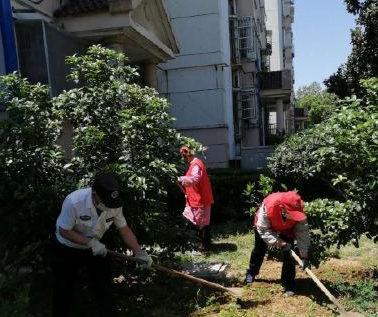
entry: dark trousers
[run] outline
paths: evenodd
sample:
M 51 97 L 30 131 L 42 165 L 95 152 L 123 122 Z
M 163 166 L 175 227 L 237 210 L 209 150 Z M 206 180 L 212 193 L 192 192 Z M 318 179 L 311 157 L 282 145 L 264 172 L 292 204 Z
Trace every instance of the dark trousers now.
M 260 236 L 255 227 L 255 243 L 254 248 L 251 253 L 250 260 L 249 268 L 251 275 L 255 276 L 258 275 L 266 253 L 268 247 L 267 245 Z M 281 283 L 284 288 L 292 289 L 295 285 L 295 261 L 291 256 L 290 252 L 283 252 L 283 263 L 281 275 Z M 280 236 L 283 240 L 289 243 L 293 246 L 295 241 L 285 236 Z
M 183 222 L 184 220 L 186 226 L 191 230 L 198 232 L 198 235 L 200 239 L 200 247 L 206 248 L 207 249 L 211 248 L 211 233 L 210 224 L 206 226 L 205 226 L 201 229 L 197 226 L 192 223 L 193 222 L 187 221 L 187 219 L 183 217 L 182 216 Z
M 210 225 L 209 225 L 207 226 L 206 226 L 201 229 L 199 229 L 199 233 L 201 241 L 201 247 L 206 248 L 204 249 L 209 249 L 211 246 L 211 238 Z
M 85 272 L 88 278 L 89 285 L 92 289 L 94 293 L 100 317 L 116 317 L 113 302 L 112 277 L 111 263 L 109 257 L 93 256 L 91 250 L 81 250 L 65 246 L 55 240 L 52 249 L 52 257 L 51 262 L 54 279 L 53 302 L 53 317 L 68 317 L 72 307 L 72 303 L 75 295 L 75 290 L 79 274 Z

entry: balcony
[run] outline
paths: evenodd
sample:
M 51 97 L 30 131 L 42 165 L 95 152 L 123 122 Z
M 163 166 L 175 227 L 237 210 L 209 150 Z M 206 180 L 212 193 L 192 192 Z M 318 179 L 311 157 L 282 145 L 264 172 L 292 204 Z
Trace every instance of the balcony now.
M 264 90 L 287 89 L 291 89 L 292 85 L 292 79 L 291 70 L 284 70 L 280 71 L 276 71 L 261 73 L 261 89 Z
M 264 103 L 274 103 L 276 98 L 281 98 L 286 103 L 290 103 L 291 94 L 292 90 L 292 81 L 293 77 L 290 69 L 280 71 L 264 72 L 260 73 L 261 93 L 261 97 Z

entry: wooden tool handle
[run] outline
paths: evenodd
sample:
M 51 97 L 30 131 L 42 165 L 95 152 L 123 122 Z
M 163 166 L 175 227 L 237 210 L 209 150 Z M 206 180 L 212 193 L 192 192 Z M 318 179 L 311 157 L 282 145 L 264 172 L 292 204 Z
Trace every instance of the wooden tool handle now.
M 331 302 L 335 304 L 343 315 L 347 315 L 347 312 L 340 303 L 328 290 L 324 285 L 315 275 L 309 268 L 304 269 L 306 272 L 312 279 L 317 285 L 326 295 L 331 301 Z M 299 265 L 303 266 L 303 262 L 302 261 L 296 253 L 292 250 L 291 249 L 291 253 L 294 258 L 298 263 Z
M 168 274 L 186 279 L 196 283 L 205 285 L 211 288 L 217 289 L 223 291 L 232 293 L 234 292 L 230 289 L 219 284 L 215 283 L 199 278 L 190 275 L 182 272 L 167 268 L 163 266 L 156 264 L 152 264 L 152 267 L 156 269 L 157 270 L 164 272 Z M 144 264 L 146 262 L 137 258 L 120 253 L 110 250 L 108 250 L 108 254 L 125 260 Z

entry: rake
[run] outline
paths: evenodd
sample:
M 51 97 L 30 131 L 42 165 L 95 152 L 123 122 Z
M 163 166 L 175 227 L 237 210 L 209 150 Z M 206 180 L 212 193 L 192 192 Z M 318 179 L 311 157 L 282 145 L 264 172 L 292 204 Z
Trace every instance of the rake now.
M 324 293 L 330 300 L 339 310 L 341 314 L 341 316 L 350 317 L 363 317 L 365 316 L 357 312 L 350 312 L 346 311 L 342 305 L 340 303 L 329 291 L 324 285 L 315 275 L 309 268 L 305 268 L 305 272 L 309 275 L 316 284 Z M 291 249 L 291 254 L 296 261 L 297 261 L 300 266 L 304 266 L 302 261 L 296 253 L 292 250 Z
M 226 287 L 222 285 L 192 276 L 188 274 L 159 265 L 154 263 L 151 267 L 159 271 L 164 272 L 172 276 L 184 278 L 185 279 L 198 284 L 207 286 L 208 287 L 220 291 L 225 292 L 236 297 L 242 297 L 243 288 L 230 287 Z M 132 256 L 130 256 L 117 252 L 108 249 L 108 254 L 114 257 L 129 261 L 134 262 L 141 264 L 145 264 L 145 261 L 136 258 Z

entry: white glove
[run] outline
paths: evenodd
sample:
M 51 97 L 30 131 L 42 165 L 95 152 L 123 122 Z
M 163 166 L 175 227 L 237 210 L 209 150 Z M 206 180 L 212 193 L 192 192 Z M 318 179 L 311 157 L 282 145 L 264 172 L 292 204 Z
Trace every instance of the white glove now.
M 153 263 L 153 261 L 150 255 L 144 250 L 142 250 L 134 252 L 134 257 L 138 259 L 142 260 L 146 263 L 141 265 L 143 266 L 142 267 L 150 268 Z
M 92 238 L 87 245 L 90 247 L 94 256 L 99 255 L 106 257 L 107 251 L 106 246 L 97 239 L 96 238 Z

